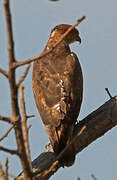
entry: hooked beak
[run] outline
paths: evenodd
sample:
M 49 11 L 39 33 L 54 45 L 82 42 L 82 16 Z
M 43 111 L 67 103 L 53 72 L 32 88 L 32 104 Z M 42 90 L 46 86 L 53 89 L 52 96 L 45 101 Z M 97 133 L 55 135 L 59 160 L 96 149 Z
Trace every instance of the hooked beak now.
M 78 41 L 81 45 L 81 40 L 80 36 L 77 36 L 77 40 L 75 41 Z

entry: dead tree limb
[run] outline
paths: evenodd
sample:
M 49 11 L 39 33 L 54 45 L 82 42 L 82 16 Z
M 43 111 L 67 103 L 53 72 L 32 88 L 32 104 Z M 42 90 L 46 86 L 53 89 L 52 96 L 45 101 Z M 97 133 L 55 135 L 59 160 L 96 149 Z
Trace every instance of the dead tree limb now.
M 112 128 L 117 125 L 117 96 L 115 96 L 108 101 L 81 121 L 77 124 L 74 130 L 74 136 L 77 137 L 75 136 L 79 133 L 83 126 L 86 126 L 86 128 L 82 133 L 81 135 L 76 138 L 75 145 L 75 149 L 76 155 L 94 141 L 105 134 L 108 131 Z M 36 178 L 40 180 L 45 180 L 51 177 L 61 166 L 56 159 L 55 155 L 50 145 L 51 144 L 47 145 L 45 151 L 36 158 L 32 163 L 34 175 L 36 175 Z M 16 178 L 18 179 L 24 176 L 23 175 L 23 174 Z M 42 172 L 37 174 L 36 172 Z M 44 171 L 41 170 L 45 169 L 44 170 Z

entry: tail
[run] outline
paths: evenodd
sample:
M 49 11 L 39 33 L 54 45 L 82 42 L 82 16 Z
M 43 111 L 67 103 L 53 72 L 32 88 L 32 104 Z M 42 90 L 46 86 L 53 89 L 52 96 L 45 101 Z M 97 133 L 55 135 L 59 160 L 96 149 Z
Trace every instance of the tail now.
M 74 145 L 69 146 L 69 145 L 71 142 L 73 138 L 73 126 L 72 124 L 62 123 L 61 123 L 59 127 L 55 127 L 51 126 L 52 127 L 46 127 L 46 132 L 47 130 L 48 134 L 51 144 L 56 155 L 57 155 L 63 150 L 64 150 L 65 147 L 68 146 L 67 150 L 65 152 L 60 159 L 61 160 L 59 160 L 63 167 L 66 166 L 72 166 L 75 160 L 75 149 Z

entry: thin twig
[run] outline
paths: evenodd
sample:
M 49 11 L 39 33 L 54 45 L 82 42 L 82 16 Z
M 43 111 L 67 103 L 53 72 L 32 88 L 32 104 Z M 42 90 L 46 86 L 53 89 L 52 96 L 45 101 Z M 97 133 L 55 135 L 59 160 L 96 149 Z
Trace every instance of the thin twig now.
M 2 167 L 1 162 L 0 164 L 0 176 L 1 180 L 7 180 L 5 174 L 5 173 Z
M 1 68 L 0 69 L 0 73 L 3 74 L 7 79 L 8 77 L 8 72 L 7 72 Z
M 27 115 L 27 119 L 35 117 L 35 115 Z
M 6 158 L 5 165 L 5 175 L 7 180 L 8 180 L 8 158 Z
M 2 146 L 0 146 L 0 151 L 3 151 L 9 153 L 13 155 L 18 155 L 18 151 L 17 150 L 13 150 L 6 148 Z
M 0 115 L 0 120 L 6 122 L 11 123 L 11 118 L 9 117 L 4 116 Z
M 8 135 L 14 127 L 14 125 L 12 125 L 7 131 L 0 139 L 0 141 L 1 141 L 8 136 Z
M 32 167 L 31 162 L 30 151 L 29 144 L 28 135 L 27 120 L 26 110 L 24 96 L 23 88 L 24 90 L 24 88 L 21 84 L 20 86 L 20 90 L 19 88 L 20 92 L 20 99 L 22 114 L 23 117 L 22 126 L 23 133 L 24 137 L 23 135 L 24 140 L 24 144 L 25 146 L 26 152 L 28 159 L 28 160 L 30 164 L 31 169 Z
M 30 64 L 28 64 L 25 70 L 18 83 L 17 82 L 17 87 L 19 87 L 26 77 L 28 73 L 30 66 Z
M 111 100 L 112 98 L 112 96 L 108 89 L 109 88 L 105 88 L 106 91 L 110 98 Z
M 77 180 L 81 180 L 81 178 L 79 176 Z
M 54 46 L 45 52 L 43 52 L 39 55 L 28 59 L 23 61 L 18 62 L 14 62 L 12 68 L 16 68 L 26 64 L 28 64 L 34 61 L 38 60 L 47 55 L 51 52 L 52 52 L 53 49 L 57 47 L 60 43 L 69 33 L 71 31 L 83 21 L 86 17 L 84 15 L 83 17 L 77 20 L 74 24 L 74 25 L 71 26 L 60 38 Z
M 98 180 L 95 176 L 94 174 L 91 174 L 92 179 L 94 180 Z

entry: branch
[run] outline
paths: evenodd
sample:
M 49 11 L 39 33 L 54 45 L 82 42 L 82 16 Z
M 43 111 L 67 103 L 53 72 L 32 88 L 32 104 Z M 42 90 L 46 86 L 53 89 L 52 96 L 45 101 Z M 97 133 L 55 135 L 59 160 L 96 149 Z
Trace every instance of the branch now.
M 15 129 L 14 127 L 16 139 L 18 148 L 18 152 L 22 166 L 24 171 L 25 179 L 29 180 L 32 179 L 31 176 L 31 168 L 30 168 L 26 152 L 24 142 L 22 129 L 21 124 L 21 120 L 19 108 L 18 101 L 18 89 L 16 83 L 15 69 L 12 69 L 12 66 L 15 61 L 16 63 L 14 52 L 13 31 L 12 33 L 12 23 L 10 9 L 9 4 L 9 0 L 3 0 L 4 4 L 5 13 L 6 17 L 7 31 L 8 41 L 9 59 L 9 81 L 11 97 L 12 116 L 12 123 L 15 123 Z M 10 152 L 9 150 L 5 149 L 3 151 Z
M 89 115 L 77 124 L 74 130 L 75 142 L 75 153 L 77 154 L 94 141 L 98 138 L 104 135 L 104 133 L 105 133 L 112 128 L 117 125 L 117 96 L 112 98 L 103 105 Z M 32 163 L 33 168 L 33 172 L 41 172 L 40 174 L 36 175 L 36 178 L 38 178 L 41 180 L 50 178 L 52 174 L 53 174 L 61 167 L 59 163 L 57 163 L 56 158 L 51 146 L 49 145 L 48 145 L 43 153 L 36 158 Z M 86 126 L 85 130 L 78 136 L 79 132 L 81 131 L 84 126 Z M 40 171 L 44 169 L 46 169 L 46 170 L 42 172 Z M 23 174 L 20 176 L 18 177 L 23 177 Z
M 5 173 L 2 167 L 1 162 L 0 165 L 0 174 L 1 180 L 7 180 Z
M 0 174 L 1 180 L 8 180 L 8 176 L 12 178 L 13 179 L 14 178 L 15 180 L 16 176 L 13 175 L 8 173 L 7 175 L 7 172 L 4 172 L 2 168 L 1 162 L 0 164 Z M 7 171 L 7 170 L 8 166 L 7 168 L 8 164 L 7 165 L 8 161 L 6 159 L 5 167 L 6 165 L 6 171 Z
M 12 125 L 7 131 L 0 139 L 0 141 L 1 141 L 8 136 L 8 135 L 14 127 L 14 125 Z
M 31 162 L 30 151 L 29 144 L 28 135 L 27 120 L 26 110 L 24 96 L 23 88 L 24 90 L 24 88 L 21 84 L 20 86 L 20 99 L 22 114 L 23 118 L 22 125 L 23 133 L 24 137 L 23 135 L 24 139 L 24 143 L 26 151 L 26 152 L 30 166 L 31 169 L 32 167 Z
M 8 77 L 8 72 L 7 72 L 1 68 L 0 69 L 0 73 L 3 74 L 7 79 Z
M 79 176 L 77 180 L 81 180 L 81 178 Z
M 17 87 L 19 87 L 26 77 L 28 73 L 30 66 L 30 64 L 28 64 L 22 76 L 21 77 L 21 78 L 17 84 Z
M 32 118 L 36 117 L 34 116 L 36 115 L 27 115 L 27 119 Z
M 5 165 L 5 171 L 6 179 L 8 180 L 8 165 L 9 161 L 8 163 L 8 158 L 6 158 Z
M 59 161 L 61 158 L 66 152 L 70 146 L 73 146 L 76 141 L 79 135 L 80 136 L 86 128 L 86 126 L 84 125 L 79 132 L 75 135 L 73 139 L 63 150 L 64 151 L 61 151 L 57 157 L 53 160 L 53 163 L 50 169 L 49 170 L 49 171 L 45 172 L 43 171 L 47 169 L 45 168 L 35 172 L 34 174 L 33 172 L 33 176 L 37 175 L 43 172 L 44 172 L 44 175 L 45 177 L 47 172 L 48 175 L 50 171 L 51 174 L 52 173 L 51 170 L 55 168 L 53 167 L 60 166 Z M 51 144 L 50 145 L 51 147 Z
M 3 0 L 5 11 L 6 20 L 7 24 L 7 29 L 8 43 L 9 57 L 12 62 L 16 61 L 15 60 L 14 52 L 14 48 L 13 33 L 12 28 L 11 15 L 9 5 L 9 0 Z
M 95 176 L 94 174 L 91 174 L 92 179 L 94 180 L 98 180 Z
M 6 122 L 11 123 L 11 118 L 9 117 L 4 116 L 0 115 L 0 120 Z
M 25 60 L 21 62 L 14 62 L 12 68 L 16 68 L 26 64 L 28 64 L 34 61 L 38 60 L 52 52 L 53 49 L 57 47 L 60 43 L 69 33 L 71 31 L 83 21 L 86 17 L 84 15 L 83 17 L 77 20 L 74 24 L 74 25 L 71 26 L 60 38 L 54 46 L 45 52 L 43 52 L 39 55 L 28 59 L 29 60 Z
M 14 61 L 15 63 L 14 47 L 13 35 L 12 26 L 11 16 L 9 4 L 9 0 L 3 0 L 5 12 L 6 21 L 7 29 L 8 44 L 9 60 L 9 82 L 10 86 L 11 98 L 12 111 L 12 115 L 13 119 L 18 119 L 15 117 L 19 116 L 17 97 L 17 91 L 16 84 L 15 75 L 15 71 L 12 69 L 11 68 Z
M 12 155 L 19 155 L 17 150 L 13 150 L 5 148 L 2 146 L 0 146 L 0 151 L 3 151 L 11 154 Z
M 109 92 L 108 88 L 105 88 L 106 91 L 110 98 L 111 100 L 112 96 L 110 92 Z

